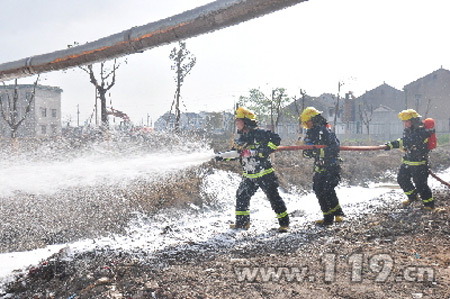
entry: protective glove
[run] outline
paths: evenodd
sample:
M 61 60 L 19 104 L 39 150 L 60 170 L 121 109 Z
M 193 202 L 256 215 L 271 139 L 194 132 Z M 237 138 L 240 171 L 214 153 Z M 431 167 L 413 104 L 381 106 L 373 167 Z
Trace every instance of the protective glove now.
M 306 158 L 312 158 L 314 155 L 313 150 L 303 150 L 303 156 Z
M 219 156 L 221 155 L 216 155 L 215 157 L 215 161 L 220 162 L 218 161 L 223 161 L 224 160 L 223 157 Z
M 393 146 L 392 146 L 391 142 L 389 142 L 383 145 L 385 146 L 384 150 L 387 151 L 391 150 Z
M 252 150 L 246 149 L 242 151 L 240 155 L 245 158 L 256 156 L 258 155 L 256 154 L 258 154 L 256 150 Z
M 317 159 L 319 160 L 315 161 L 315 165 L 321 167 L 323 167 L 325 163 L 323 159 Z

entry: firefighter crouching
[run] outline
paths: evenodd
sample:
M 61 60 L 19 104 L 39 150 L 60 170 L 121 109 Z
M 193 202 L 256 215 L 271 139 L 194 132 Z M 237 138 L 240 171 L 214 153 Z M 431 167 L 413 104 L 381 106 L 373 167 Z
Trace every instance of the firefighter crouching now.
M 405 153 L 402 159 L 402 163 L 398 172 L 397 181 L 400 186 L 409 199 L 402 203 L 406 206 L 418 199 L 418 194 L 420 195 L 425 209 L 430 210 L 434 209 L 434 201 L 431 190 L 427 183 L 429 173 L 428 164 L 428 156 L 429 152 L 428 145 L 428 138 L 434 133 L 434 129 L 429 130 L 425 129 L 420 115 L 413 109 L 408 109 L 400 112 L 398 116 L 403 122 L 405 127 L 402 138 L 386 143 L 386 151 L 394 148 L 398 148 L 404 151 Z
M 266 194 L 275 213 L 279 224 L 278 232 L 287 232 L 289 225 L 289 217 L 286 206 L 278 191 L 279 184 L 270 160 L 269 155 L 275 151 L 280 144 L 280 139 L 279 135 L 270 131 L 259 128 L 257 122 L 255 115 L 250 111 L 240 106 L 235 113 L 235 121 L 237 129 L 237 133 L 234 143 L 233 150 L 237 150 L 240 154 L 239 159 L 243 169 L 243 178 L 236 193 L 236 205 L 235 209 L 236 217 L 235 223 L 229 226 L 234 229 L 248 229 L 250 226 L 250 200 L 259 188 Z
M 321 114 L 322 112 L 312 107 L 307 107 L 300 116 L 303 125 L 307 130 L 304 142 L 308 145 L 325 145 L 326 147 L 303 151 L 303 156 L 309 158 L 314 158 L 314 165 L 313 188 L 323 213 L 323 219 L 317 220 L 315 224 L 323 226 L 330 225 L 335 221 L 339 222 L 343 220 L 344 215 L 334 188 L 340 183 L 341 159 L 339 155 L 340 149 L 340 142 L 334 133 L 330 130 L 326 120 Z

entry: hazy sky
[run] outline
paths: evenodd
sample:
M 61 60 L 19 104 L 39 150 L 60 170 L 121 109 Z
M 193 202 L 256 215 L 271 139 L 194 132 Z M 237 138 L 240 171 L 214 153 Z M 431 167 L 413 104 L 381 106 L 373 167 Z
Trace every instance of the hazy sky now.
M 197 63 L 182 87 L 183 111 L 210 111 L 231 110 L 234 102 L 241 95 L 247 95 L 250 89 L 259 87 L 269 95 L 272 88 L 285 87 L 291 97 L 299 94 L 299 89 L 304 89 L 309 95 L 317 96 L 324 92 L 337 94 L 338 82 L 342 82 L 341 95 L 350 90 L 357 96 L 385 82 L 397 89 L 441 67 L 450 69 L 450 39 L 448 33 L 450 26 L 450 2 L 446 0 L 312 0 L 241 24 L 187 40 L 187 47 L 197 58 Z M 153 22 L 211 2 L 210 0 L 94 0 L 1 0 L 2 14 L 0 21 L 0 64 L 65 48 L 74 42 L 85 43 L 137 26 Z M 175 43 L 129 56 L 118 71 L 116 84 L 111 90 L 110 97 L 114 108 L 126 112 L 135 124 L 145 123 L 148 113 L 153 121 L 170 109 L 175 89 L 169 54 Z M 94 105 L 94 89 L 86 73 L 76 68 L 63 72 L 54 72 L 42 74 L 40 84 L 62 87 L 62 110 L 63 120 L 70 118 L 75 125 L 77 108 L 79 104 L 81 123 L 91 115 Z M 30 83 L 35 77 L 19 79 L 19 83 Z

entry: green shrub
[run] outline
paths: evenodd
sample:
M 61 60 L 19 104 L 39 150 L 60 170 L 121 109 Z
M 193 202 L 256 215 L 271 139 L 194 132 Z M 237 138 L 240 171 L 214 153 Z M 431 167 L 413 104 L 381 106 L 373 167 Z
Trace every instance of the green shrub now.
M 449 144 L 450 138 L 450 134 L 437 134 L 437 136 L 438 146 L 442 145 Z

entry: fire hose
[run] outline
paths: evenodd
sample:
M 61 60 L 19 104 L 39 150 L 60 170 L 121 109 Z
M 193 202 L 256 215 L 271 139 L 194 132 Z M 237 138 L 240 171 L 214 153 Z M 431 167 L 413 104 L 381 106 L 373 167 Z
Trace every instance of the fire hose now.
M 380 145 L 376 146 L 340 146 L 340 150 L 345 151 L 365 151 L 384 150 L 386 147 L 386 145 Z M 300 150 L 316 149 L 325 147 L 325 145 L 298 145 L 294 146 L 279 146 L 277 150 L 278 151 Z
M 434 173 L 429 169 L 429 172 L 431 176 L 441 183 L 445 185 L 450 188 L 450 183 L 446 182 L 440 178 Z

